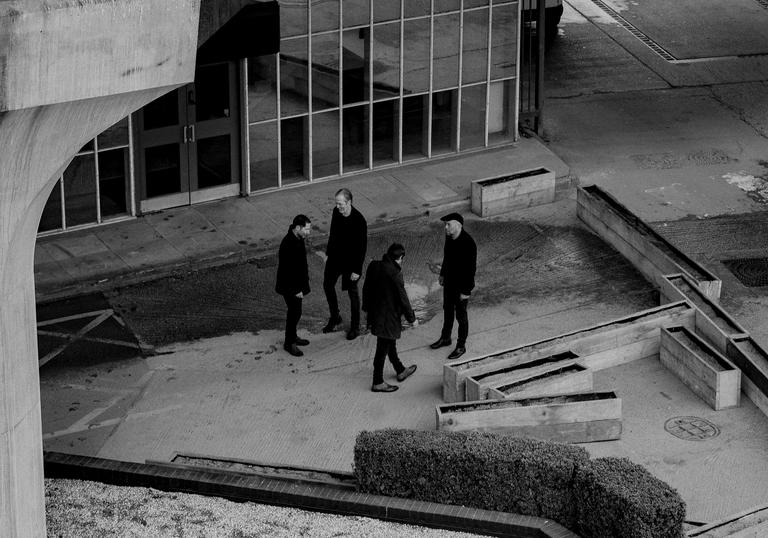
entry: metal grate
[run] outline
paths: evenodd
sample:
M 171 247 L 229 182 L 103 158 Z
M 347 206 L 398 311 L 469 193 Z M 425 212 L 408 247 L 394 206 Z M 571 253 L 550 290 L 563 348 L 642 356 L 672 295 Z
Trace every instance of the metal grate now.
M 748 287 L 759 287 L 768 286 L 768 258 L 738 258 L 736 259 L 722 260 L 722 262 L 737 278 L 741 283 Z
M 681 439 L 691 441 L 700 441 L 716 437 L 720 434 L 720 430 L 716 425 L 709 421 L 700 417 L 684 416 L 669 418 L 664 425 L 664 429 L 669 433 Z

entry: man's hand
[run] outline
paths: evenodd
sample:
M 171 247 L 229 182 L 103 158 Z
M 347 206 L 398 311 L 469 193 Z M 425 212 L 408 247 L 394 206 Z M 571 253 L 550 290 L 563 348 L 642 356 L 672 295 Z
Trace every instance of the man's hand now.
M 354 273 L 351 273 L 350 278 L 351 281 L 357 281 L 360 277 L 360 275 L 356 273 L 352 272 Z
M 411 324 L 411 327 L 417 327 L 419 325 L 419 321 L 417 317 Z
M 441 274 L 441 276 L 439 276 L 439 285 L 442 286 L 444 285 L 444 278 Z
M 302 299 L 303 297 L 303 292 L 300 292 L 296 294 L 296 296 L 297 298 Z
M 460 294 L 460 300 L 466 300 L 470 298 L 470 295 L 468 294 Z

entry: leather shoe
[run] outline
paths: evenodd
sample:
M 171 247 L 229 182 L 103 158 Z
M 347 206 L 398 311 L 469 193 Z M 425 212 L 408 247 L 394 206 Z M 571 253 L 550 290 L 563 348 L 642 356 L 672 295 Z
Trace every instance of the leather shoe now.
M 396 379 L 400 382 L 404 381 L 406 379 L 416 371 L 417 367 L 417 365 L 411 365 L 401 372 L 397 374 Z
M 356 339 L 359 335 L 359 330 L 355 328 L 351 328 L 347 333 L 346 338 L 348 340 L 352 340 Z
M 294 356 L 299 357 L 303 356 L 303 351 L 299 350 L 295 343 L 289 346 L 284 346 L 284 350 L 288 352 L 290 354 Z
M 452 342 L 450 338 L 444 338 L 442 337 L 430 345 L 431 350 L 432 349 L 437 349 L 441 347 L 447 346 L 451 346 Z
M 295 344 L 298 346 L 305 346 L 309 344 L 310 343 L 309 340 L 297 337 L 295 340 Z
M 398 386 L 391 385 L 385 382 L 384 383 L 372 385 L 371 390 L 373 392 L 393 392 L 398 390 Z
M 466 348 L 462 346 L 457 346 L 448 356 L 448 360 L 453 360 L 457 359 L 462 356 L 466 352 Z
M 342 323 L 342 316 L 337 316 L 335 317 L 331 317 L 325 327 L 323 327 L 322 332 L 327 334 L 335 331 L 336 326 Z

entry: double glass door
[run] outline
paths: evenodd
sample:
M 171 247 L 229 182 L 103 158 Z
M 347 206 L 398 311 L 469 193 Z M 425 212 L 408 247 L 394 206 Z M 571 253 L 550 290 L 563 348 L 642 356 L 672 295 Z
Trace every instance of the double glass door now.
M 240 162 L 239 121 L 236 67 L 234 61 L 197 67 L 195 81 L 163 96 L 144 107 L 138 114 L 138 162 L 141 212 L 148 212 L 236 195 L 240 192 Z

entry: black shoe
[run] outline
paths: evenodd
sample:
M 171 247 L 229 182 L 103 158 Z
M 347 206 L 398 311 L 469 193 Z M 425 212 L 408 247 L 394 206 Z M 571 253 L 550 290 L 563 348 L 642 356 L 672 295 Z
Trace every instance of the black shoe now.
M 452 342 L 450 338 L 444 338 L 442 337 L 430 345 L 431 350 L 432 349 L 437 349 L 441 347 L 449 346 L 453 343 Z
M 417 367 L 417 365 L 412 365 L 403 370 L 402 372 L 398 373 L 396 377 L 397 381 L 401 382 L 405 380 L 416 371 Z
M 460 358 L 466 352 L 466 348 L 462 346 L 457 346 L 448 356 L 449 361 L 450 360 L 454 360 Z
M 359 335 L 359 330 L 355 328 L 348 330 L 346 337 L 347 340 L 352 340 L 356 339 Z
M 298 337 L 295 340 L 295 344 L 298 346 L 305 346 L 310 344 L 309 340 Z
M 392 392 L 396 391 L 400 387 L 391 385 L 384 382 L 377 385 L 372 385 L 371 390 L 373 392 Z
M 294 356 L 299 357 L 303 356 L 303 351 L 299 350 L 295 343 L 289 346 L 284 346 L 284 350 L 288 352 L 290 354 Z
M 327 334 L 335 331 L 336 326 L 342 323 L 342 316 L 334 316 L 336 317 L 331 317 L 325 327 L 323 327 L 322 332 Z

